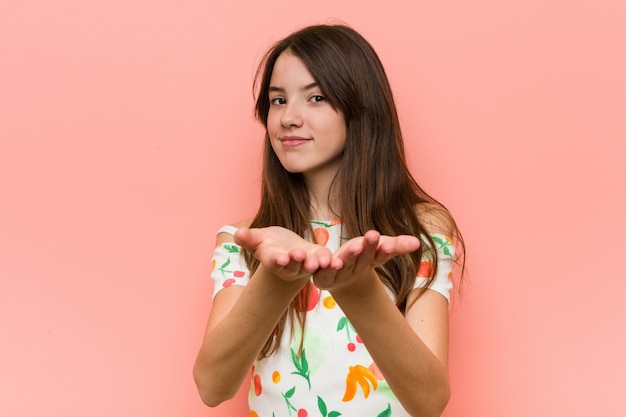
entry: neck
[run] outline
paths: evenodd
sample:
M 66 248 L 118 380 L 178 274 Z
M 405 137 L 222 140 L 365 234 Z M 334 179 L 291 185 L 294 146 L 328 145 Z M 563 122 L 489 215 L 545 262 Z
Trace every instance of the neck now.
M 335 219 L 339 214 L 335 208 L 336 196 L 331 194 L 331 186 L 338 172 L 339 168 L 340 159 L 337 159 L 317 169 L 309 171 L 303 174 L 305 182 L 309 195 L 311 207 L 311 214 L 314 218 L 330 220 Z M 334 188 L 334 194 L 338 190 Z
M 330 187 L 332 183 L 332 180 L 328 181 L 311 181 L 306 177 L 307 190 L 308 189 L 311 208 L 311 215 L 313 219 L 320 220 L 332 220 L 336 218 L 338 214 L 333 208 L 335 200 L 334 196 L 330 194 Z

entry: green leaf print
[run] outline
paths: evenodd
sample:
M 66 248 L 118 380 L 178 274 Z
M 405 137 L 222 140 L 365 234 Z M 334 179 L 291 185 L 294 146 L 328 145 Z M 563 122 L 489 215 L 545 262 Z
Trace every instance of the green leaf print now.
M 226 261 L 220 266 L 220 270 L 222 270 L 229 266 L 231 262 L 230 257 L 228 257 Z
M 303 349 L 299 359 L 297 355 L 293 348 L 290 348 L 292 361 L 297 371 L 295 371 L 290 374 L 299 375 L 306 379 L 310 391 L 311 388 L 310 380 L 309 376 L 310 374 L 308 362 L 306 356 L 305 349 Z
M 288 410 L 290 416 L 292 416 L 292 411 L 298 411 L 296 407 L 293 406 L 289 400 L 294 394 L 295 393 L 295 389 L 296 387 L 294 386 L 289 390 L 285 393 L 281 393 L 286 403 Z
M 333 225 L 327 222 L 317 221 L 310 221 L 310 223 L 315 225 L 322 226 L 326 228 L 329 228 Z
M 240 251 L 239 246 L 238 246 L 234 244 L 224 244 L 223 247 L 230 253 L 239 253 Z
M 327 407 L 323 399 L 319 396 L 318 397 L 318 406 L 319 410 L 323 417 L 327 417 Z
M 341 331 L 345 329 L 348 341 L 352 341 L 351 338 L 351 330 L 353 331 L 352 332 L 356 333 L 356 331 L 352 325 L 347 318 L 348 317 L 342 317 L 339 321 L 337 327 L 337 332 Z
M 387 409 L 380 413 L 377 417 L 391 417 L 391 407 L 389 403 L 388 404 Z
M 443 239 L 437 236 L 432 236 L 432 239 L 438 244 L 441 251 L 447 256 L 451 256 L 451 253 L 449 249 L 450 243 L 447 239 Z
M 322 415 L 322 417 L 336 417 L 341 416 L 341 413 L 336 411 L 332 411 L 328 414 L 327 407 L 327 406 L 323 399 L 319 396 L 318 397 L 318 406 L 319 410 Z
M 227 258 L 227 259 L 218 269 L 222 274 L 225 279 L 227 276 L 227 274 L 231 274 L 233 271 L 227 269 L 231 262 L 230 257 Z

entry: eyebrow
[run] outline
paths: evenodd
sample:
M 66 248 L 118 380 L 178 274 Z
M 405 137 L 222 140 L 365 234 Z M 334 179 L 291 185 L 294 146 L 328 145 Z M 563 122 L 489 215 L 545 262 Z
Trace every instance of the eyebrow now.
M 313 83 L 308 84 L 301 88 L 302 91 L 305 91 L 319 86 L 320 85 L 316 82 L 311 82 Z M 268 92 L 285 92 L 285 89 L 282 87 L 273 86 L 269 86 Z

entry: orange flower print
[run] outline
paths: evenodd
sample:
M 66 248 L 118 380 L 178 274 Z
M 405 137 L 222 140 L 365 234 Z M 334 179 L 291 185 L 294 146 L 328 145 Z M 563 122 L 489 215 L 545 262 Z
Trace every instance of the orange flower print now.
M 372 386 L 375 391 L 378 386 L 377 380 L 372 371 L 360 365 L 353 366 L 350 366 L 348 374 L 346 378 L 346 389 L 342 401 L 345 402 L 351 401 L 355 397 L 357 390 L 357 385 L 361 387 L 365 398 L 368 398 Z

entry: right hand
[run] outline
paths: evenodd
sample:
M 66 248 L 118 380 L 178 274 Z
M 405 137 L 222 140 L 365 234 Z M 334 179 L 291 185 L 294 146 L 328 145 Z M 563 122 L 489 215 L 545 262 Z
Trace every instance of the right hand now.
M 263 228 L 241 228 L 235 234 L 234 238 L 236 243 L 250 252 L 266 269 L 285 281 L 308 280 L 314 273 L 320 269 L 328 268 L 332 259 L 332 254 L 326 247 L 306 241 L 297 234 L 283 227 L 274 226 Z
M 421 243 L 417 237 L 405 235 L 395 236 L 384 236 L 376 231 L 370 230 L 364 236 L 354 238 L 345 243 L 334 253 L 330 268 L 322 269 L 314 277 L 315 284 L 318 288 L 330 291 L 348 287 L 360 281 L 373 278 L 378 279 L 375 268 L 384 264 L 395 256 L 406 255 L 418 249 Z

